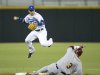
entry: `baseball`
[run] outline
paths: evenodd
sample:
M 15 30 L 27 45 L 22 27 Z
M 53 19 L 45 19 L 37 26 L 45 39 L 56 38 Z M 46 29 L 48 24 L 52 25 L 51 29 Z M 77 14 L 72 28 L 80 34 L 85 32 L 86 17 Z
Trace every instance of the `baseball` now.
M 15 15 L 13 19 L 16 20 L 18 20 L 20 18 L 16 16 Z

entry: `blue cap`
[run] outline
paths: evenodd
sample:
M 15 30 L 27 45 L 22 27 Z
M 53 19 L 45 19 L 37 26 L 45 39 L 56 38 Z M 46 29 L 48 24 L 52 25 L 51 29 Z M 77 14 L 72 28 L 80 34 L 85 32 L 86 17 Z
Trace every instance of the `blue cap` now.
M 34 11 L 34 9 L 35 11 L 34 6 L 29 6 L 28 9 L 30 11 Z

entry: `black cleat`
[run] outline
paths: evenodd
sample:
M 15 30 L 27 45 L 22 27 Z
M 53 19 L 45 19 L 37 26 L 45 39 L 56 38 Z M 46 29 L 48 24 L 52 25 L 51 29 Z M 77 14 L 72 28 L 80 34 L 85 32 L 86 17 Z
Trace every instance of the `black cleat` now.
M 48 46 L 48 47 L 52 47 L 50 46 L 52 45 Z
M 28 58 L 31 58 L 32 54 L 33 53 L 29 53 L 28 56 Z

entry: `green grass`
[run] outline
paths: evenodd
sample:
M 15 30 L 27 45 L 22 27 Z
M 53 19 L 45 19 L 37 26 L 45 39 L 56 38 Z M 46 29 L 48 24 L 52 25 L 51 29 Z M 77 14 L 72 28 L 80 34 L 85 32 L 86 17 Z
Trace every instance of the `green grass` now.
M 87 43 L 81 42 L 83 43 L 54 43 L 54 45 L 53 46 L 49 48 L 47 47 L 43 47 L 38 43 L 34 43 L 33 45 L 35 46 L 36 50 L 36 52 L 31 56 L 33 57 L 29 59 L 27 58 L 28 52 L 28 51 L 27 47 L 25 43 L 0 43 L 0 72 L 31 72 L 35 70 L 39 69 L 44 66 L 52 63 L 60 59 L 65 53 L 68 46 L 73 45 L 80 45 L 82 44 L 86 46 L 84 49 L 84 52 L 82 56 L 81 55 L 81 59 L 83 64 L 83 72 L 84 74 L 88 73 L 91 74 L 100 75 L 100 43 Z

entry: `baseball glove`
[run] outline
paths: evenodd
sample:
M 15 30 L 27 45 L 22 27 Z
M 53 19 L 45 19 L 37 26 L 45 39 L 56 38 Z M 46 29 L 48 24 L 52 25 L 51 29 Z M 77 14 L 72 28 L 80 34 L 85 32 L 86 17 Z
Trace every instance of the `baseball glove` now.
M 28 25 L 28 29 L 33 30 L 35 30 L 37 26 L 37 24 L 36 23 L 32 24 L 32 23 Z

